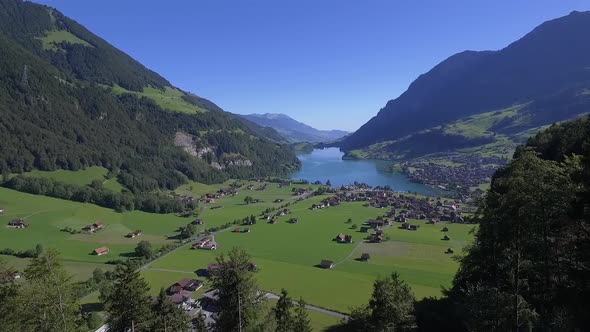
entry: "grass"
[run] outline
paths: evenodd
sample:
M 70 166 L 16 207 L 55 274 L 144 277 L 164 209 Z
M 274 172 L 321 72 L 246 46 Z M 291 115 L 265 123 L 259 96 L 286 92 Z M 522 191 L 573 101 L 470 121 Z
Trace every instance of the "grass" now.
M 142 96 L 152 99 L 157 104 L 164 109 L 169 111 L 192 114 L 197 113 L 206 112 L 207 110 L 200 108 L 189 103 L 181 97 L 185 94 L 181 91 L 172 87 L 167 87 L 163 90 L 151 87 L 144 87 L 143 92 L 130 91 L 118 85 L 114 85 L 112 88 L 114 93 L 118 95 L 126 93 Z
M 146 213 L 139 211 L 120 213 L 93 205 L 22 193 L 0 187 L 0 206 L 5 209 L 5 214 L 0 215 L 0 247 L 21 250 L 33 249 L 36 244 L 41 244 L 46 248 L 54 248 L 58 250 L 70 271 L 75 275 L 86 276 L 95 266 L 103 266 L 106 261 L 117 259 L 123 259 L 132 254 L 137 243 L 142 240 L 147 240 L 156 246 L 165 244 L 174 241 L 166 239 L 166 235 L 175 235 L 179 226 L 187 223 L 186 219 L 177 217 L 173 215 L 163 215 Z M 61 230 L 67 226 L 77 229 L 98 220 L 103 221 L 106 225 L 105 229 L 94 234 L 71 234 Z M 15 229 L 3 226 L 15 218 L 25 218 L 31 225 L 25 229 Z M 109 255 L 95 256 L 91 254 L 94 249 L 106 245 L 110 250 Z M 135 229 L 142 229 L 145 234 L 134 239 L 125 238 L 126 234 Z
M 121 191 L 124 187 L 119 183 L 117 182 L 116 178 L 107 179 L 108 169 L 98 166 L 92 166 L 83 170 L 75 171 L 64 170 L 44 171 L 35 170 L 30 172 L 23 173 L 24 176 L 27 176 L 39 178 L 48 178 L 65 183 L 79 186 L 88 185 L 94 180 L 98 179 L 103 181 L 103 186 L 108 189 L 115 191 Z
M 153 294 L 184 277 L 197 277 L 196 271 L 215 261 L 216 257 L 234 247 L 243 247 L 260 267 L 256 277 L 262 290 L 278 293 L 285 287 L 293 299 L 302 297 L 310 304 L 342 312 L 348 312 L 352 306 L 367 303 L 374 279 L 396 271 L 411 285 L 418 298 L 441 295 L 441 287 L 449 287 L 458 265 L 445 251 L 450 246 L 458 253 L 471 239 L 469 232 L 474 226 L 454 224 L 447 225 L 452 241 L 443 241 L 442 225 L 429 225 L 422 221 L 411 221 L 422 226 L 415 232 L 400 229 L 395 226 L 385 229 L 390 240 L 379 244 L 362 243 L 362 238 L 367 235 L 350 227 L 384 214 L 387 210 L 365 207 L 360 202 L 348 203 L 322 210 L 311 211 L 308 207 L 328 196 L 318 196 L 298 202 L 292 194 L 293 187 L 310 187 L 306 185 L 295 185 L 280 188 L 276 183 L 268 183 L 265 191 L 240 189 L 238 195 L 220 198 L 213 204 L 202 204 L 203 209 L 201 215 L 207 228 L 220 225 L 252 214 L 258 216 L 265 209 L 289 203 L 292 214 L 278 218 L 278 222 L 272 225 L 263 220 L 250 227 L 251 233 L 218 232 L 215 236 L 219 249 L 215 252 L 191 249 L 185 246 L 154 262 L 142 274 L 149 283 Z M 92 205 L 27 194 L 0 188 L 0 206 L 7 211 L 0 218 L 0 224 L 4 225 L 13 218 L 25 217 L 32 226 L 23 230 L 0 227 L 0 248 L 8 247 L 17 250 L 32 249 L 38 242 L 47 248 L 52 247 L 60 251 L 66 267 L 79 281 L 87 278 L 95 267 L 112 267 L 107 261 L 131 255 L 138 241 L 147 240 L 156 246 L 172 242 L 166 236 L 177 234 L 177 228 L 191 220 L 171 215 L 150 214 L 137 211 L 121 213 Z M 229 186 L 230 182 L 218 185 L 188 184 L 179 188 L 178 192 L 198 196 Z M 66 225 L 77 229 L 96 220 L 105 221 L 106 229 L 95 234 L 72 234 L 61 231 Z M 315 312 L 310 312 L 315 329 L 320 330 L 336 323 L 337 319 Z M 352 234 L 355 244 L 340 244 L 332 240 L 339 233 Z M 111 250 L 111 254 L 98 257 L 90 254 L 94 248 L 107 245 Z M 336 262 L 336 268 L 329 270 L 316 267 L 324 258 Z M 143 229 L 144 235 L 135 239 L 128 239 L 123 236 L 133 229 Z M 26 264 L 26 260 L 8 257 L 9 262 L 22 267 Z M 364 251 L 371 254 L 370 262 L 361 262 L 357 260 Z M 245 205 L 243 200 L 248 195 L 262 202 Z M 300 219 L 297 224 L 286 223 L 291 216 Z M 256 188 L 263 183 L 240 181 L 241 185 L 253 184 Z M 97 299 L 88 298 L 84 301 L 90 303 Z M 345 223 L 351 217 L 352 223 Z
M 89 47 L 94 47 L 84 40 L 81 39 L 69 32 L 65 30 L 49 30 L 45 36 L 41 38 L 43 48 L 47 50 L 52 50 L 57 51 L 58 49 L 57 43 L 66 42 L 73 44 L 80 44 Z

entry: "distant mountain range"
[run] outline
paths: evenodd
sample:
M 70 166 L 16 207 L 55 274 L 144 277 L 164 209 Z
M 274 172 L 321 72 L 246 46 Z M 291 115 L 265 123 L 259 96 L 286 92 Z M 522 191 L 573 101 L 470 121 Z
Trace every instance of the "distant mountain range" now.
M 270 127 L 274 129 L 286 139 L 290 142 L 331 142 L 339 139 L 349 134 L 349 132 L 338 130 L 319 130 L 303 123 L 299 122 L 288 116 L 283 114 L 268 113 L 264 114 L 260 114 L 238 115 L 263 127 Z
M 440 152 L 457 151 L 478 152 L 474 147 L 481 147 L 484 153 L 508 155 L 511 148 L 544 127 L 553 123 L 577 117 L 590 111 L 590 44 L 587 39 L 590 28 L 590 12 L 573 12 L 566 16 L 543 23 L 519 40 L 498 51 L 467 51 L 453 55 L 416 79 L 402 95 L 390 101 L 369 121 L 354 133 L 342 140 L 339 147 L 348 152 L 350 157 L 405 158 Z

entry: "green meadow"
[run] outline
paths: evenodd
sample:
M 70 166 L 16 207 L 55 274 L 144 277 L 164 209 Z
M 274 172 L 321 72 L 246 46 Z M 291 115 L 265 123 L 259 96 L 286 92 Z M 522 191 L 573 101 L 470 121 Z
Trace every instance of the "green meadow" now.
M 216 260 L 217 256 L 234 247 L 244 247 L 258 265 L 257 279 L 262 290 L 277 293 L 284 287 L 294 299 L 302 297 L 310 304 L 345 313 L 353 306 L 365 303 L 369 298 L 375 278 L 397 272 L 411 285 L 417 297 L 440 296 L 442 287 L 449 287 L 458 265 L 451 255 L 445 253 L 448 248 L 453 248 L 457 254 L 471 241 L 473 225 L 449 224 L 444 223 L 435 225 L 416 220 L 410 222 L 422 226 L 416 231 L 403 230 L 394 225 L 385 229 L 387 241 L 378 244 L 362 242 L 366 234 L 359 231 L 362 222 L 385 214 L 389 210 L 366 207 L 358 202 L 313 211 L 308 208 L 328 196 L 316 196 L 299 202 L 292 192 L 293 188 L 310 188 L 309 184 L 281 187 L 275 183 L 269 183 L 264 191 L 243 189 L 250 183 L 256 188 L 263 183 L 240 181 L 242 187 L 237 195 L 220 198 L 210 204 L 200 204 L 200 216 L 205 222 L 204 228 L 216 227 L 252 215 L 259 217 L 256 225 L 248 226 L 250 233 L 236 233 L 233 226 L 214 235 L 218 245 L 217 251 L 193 250 L 188 244 L 158 259 L 141 271 L 150 285 L 152 294 L 184 277 L 197 277 L 196 272 Z M 0 208 L 6 209 L 0 220 L 3 225 L 15 218 L 25 218 L 31 224 L 27 229 L 0 228 L 0 248 L 19 250 L 33 249 L 38 244 L 59 250 L 67 268 L 79 280 L 86 279 L 95 267 L 112 268 L 107 262 L 116 259 L 124 259 L 132 255 L 137 242 L 146 240 L 157 246 L 176 241 L 168 238 L 177 234 L 178 227 L 193 220 L 172 215 L 151 214 L 138 211 L 119 213 L 98 206 L 27 194 L 0 188 Z M 223 184 L 209 185 L 190 183 L 178 188 L 177 193 L 198 196 L 214 192 L 230 185 L 231 181 Z M 277 224 L 270 224 L 258 216 L 266 209 L 282 207 L 286 203 L 292 214 L 278 218 Z M 68 226 L 77 229 L 99 220 L 106 224 L 106 228 L 94 234 L 71 234 L 61 230 Z M 338 319 L 316 312 L 309 312 L 318 331 L 335 323 Z M 104 175 L 100 169 L 86 169 L 87 174 L 76 179 L 65 172 L 63 178 L 84 183 L 91 178 Z M 332 239 L 340 233 L 353 235 L 354 244 L 340 244 Z M 20 271 L 26 264 L 26 260 L 9 256 L 1 256 Z M 111 253 L 103 256 L 91 255 L 94 248 L 108 246 Z M 328 270 L 317 267 L 323 259 L 335 261 L 336 267 Z M 143 229 L 144 235 L 130 240 L 124 236 L 134 229 Z M 361 253 L 369 253 L 371 257 L 368 263 L 359 261 Z M 243 201 L 247 195 L 261 202 L 248 204 Z M 299 218 L 296 224 L 286 222 L 291 218 Z M 61 177 L 61 173 L 52 172 L 51 177 Z M 448 233 L 441 232 L 444 226 L 450 228 Z M 209 289 L 206 282 L 200 293 Z M 443 240 L 445 233 L 451 238 L 447 241 Z M 45 176 L 38 172 L 34 176 Z
M 43 48 L 47 50 L 58 50 L 58 46 L 55 44 L 63 42 L 67 42 L 71 44 L 80 44 L 89 47 L 94 47 L 84 40 L 81 39 L 69 32 L 65 30 L 52 30 L 47 33 L 45 37 L 41 38 L 42 42 Z
M 115 191 L 120 191 L 124 188 L 121 184 L 117 182 L 116 178 L 107 178 L 108 169 L 98 166 L 93 166 L 82 170 L 74 171 L 65 170 L 45 171 L 34 170 L 29 172 L 23 173 L 24 176 L 27 176 L 39 178 L 47 178 L 69 184 L 81 186 L 91 184 L 93 180 L 101 180 L 103 183 L 103 187 Z
M 141 97 L 146 97 L 151 99 L 163 109 L 175 112 L 193 114 L 196 112 L 206 112 L 207 110 L 198 107 L 189 103 L 183 99 L 184 93 L 178 89 L 168 86 L 163 90 L 151 87 L 144 87 L 143 92 L 130 91 L 118 85 L 114 85 L 112 88 L 114 93 L 118 95 L 125 93 L 134 94 Z

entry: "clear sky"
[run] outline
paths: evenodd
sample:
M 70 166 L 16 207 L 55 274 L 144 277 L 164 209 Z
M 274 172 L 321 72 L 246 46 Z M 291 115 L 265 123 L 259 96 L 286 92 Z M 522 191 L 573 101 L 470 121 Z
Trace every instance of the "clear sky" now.
M 162 0 L 158 1 L 120 0 L 83 1 L 73 0 L 34 0 L 56 8 L 163 76 L 177 86 L 211 100 L 227 111 L 237 113 L 283 113 L 320 129 L 341 129 L 353 131 L 377 113 L 388 101 L 400 95 L 415 78 L 452 54 L 465 50 L 497 50 L 519 38 L 544 21 L 565 15 L 574 10 L 590 10 L 590 1 L 586 0 L 232 0 Z

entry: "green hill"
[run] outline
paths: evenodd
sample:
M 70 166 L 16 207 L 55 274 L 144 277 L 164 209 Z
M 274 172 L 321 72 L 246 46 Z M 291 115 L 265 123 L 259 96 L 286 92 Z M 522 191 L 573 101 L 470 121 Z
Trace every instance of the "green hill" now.
M 204 182 L 221 182 L 231 177 L 236 178 L 284 175 L 299 167 L 299 162 L 287 145 L 276 144 L 278 135 L 275 131 L 244 122 L 225 112 L 212 102 L 177 88 L 164 78 L 150 70 L 74 21 L 49 7 L 16 0 L 0 0 L 0 109 L 4 115 L 0 119 L 0 170 L 4 173 L 20 173 L 34 170 L 51 171 L 58 169 L 74 171 L 93 166 L 103 167 L 115 174 L 119 183 L 134 192 L 144 192 L 159 189 L 172 189 L 189 180 Z

